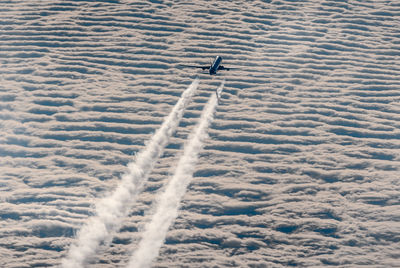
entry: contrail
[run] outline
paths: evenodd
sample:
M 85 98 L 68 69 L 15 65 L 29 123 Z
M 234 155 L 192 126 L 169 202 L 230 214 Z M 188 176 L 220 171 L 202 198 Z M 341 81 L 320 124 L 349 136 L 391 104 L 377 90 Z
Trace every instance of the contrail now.
M 180 201 L 185 193 L 188 185 L 191 181 L 195 166 L 197 162 L 199 153 L 202 148 L 204 140 L 207 138 L 207 129 L 213 120 L 215 110 L 218 104 L 218 99 L 215 93 L 210 98 L 202 113 L 201 118 L 196 127 L 194 132 L 190 134 L 189 142 L 185 144 L 184 151 L 178 163 L 178 165 L 172 178 L 165 190 L 157 199 L 155 213 L 152 218 L 151 222 L 146 225 L 138 248 L 133 254 L 128 265 L 129 268 L 143 268 L 150 267 L 151 263 L 159 255 L 159 250 L 165 239 L 167 231 L 177 216 L 180 203 Z M 223 91 L 224 81 L 217 90 L 217 96 Z
M 87 223 L 81 228 L 77 235 L 77 242 L 71 245 L 67 256 L 62 261 L 62 266 L 66 268 L 74 268 L 83 267 L 88 259 L 94 256 L 100 244 L 109 239 L 120 227 L 122 219 L 126 217 L 129 212 L 129 206 L 126 204 L 132 204 L 137 198 L 147 180 L 150 173 L 157 160 L 161 155 L 171 136 L 175 131 L 184 112 L 198 86 L 199 82 L 197 77 L 189 87 L 185 90 L 169 115 L 147 144 L 145 148 L 136 155 L 135 161 L 128 164 L 128 173 L 123 176 L 121 181 L 115 190 L 96 204 L 95 215 L 89 218 Z

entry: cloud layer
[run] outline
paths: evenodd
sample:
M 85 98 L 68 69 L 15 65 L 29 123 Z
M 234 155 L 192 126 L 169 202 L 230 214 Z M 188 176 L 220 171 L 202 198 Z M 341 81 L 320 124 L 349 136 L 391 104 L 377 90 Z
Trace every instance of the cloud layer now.
M 178 64 L 206 64 L 218 54 L 224 58 L 223 65 L 241 68 L 211 77 L 200 73 L 200 85 L 179 126 L 134 204 L 128 203 L 129 215 L 120 219 L 123 226 L 108 245 L 102 244 L 87 267 L 126 267 L 131 251 L 138 248 L 140 232 L 151 218 L 150 207 L 158 192 L 166 183 L 178 160 L 180 149 L 197 122 L 210 94 L 226 78 L 222 100 L 200 156 L 177 218 L 167 233 L 166 240 L 155 263 L 155 267 L 188 266 L 250 267 L 325 266 L 394 266 L 398 261 L 399 243 L 399 162 L 400 42 L 399 7 L 396 1 L 274 1 L 191 1 L 180 2 L 166 1 L 11 1 L 0 3 L 0 167 L 0 259 L 4 267 L 58 266 L 76 240 L 76 233 L 96 211 L 96 203 L 118 187 L 132 157 L 143 148 L 199 71 L 179 68 Z

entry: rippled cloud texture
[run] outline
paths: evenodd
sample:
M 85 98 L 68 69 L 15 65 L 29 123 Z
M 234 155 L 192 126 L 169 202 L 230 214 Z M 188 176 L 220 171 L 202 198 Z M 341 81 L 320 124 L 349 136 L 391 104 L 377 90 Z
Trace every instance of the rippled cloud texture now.
M 120 185 L 123 174 L 128 172 L 127 165 L 143 149 L 195 77 L 199 74 L 200 84 L 176 131 L 136 200 L 127 200 L 128 214 L 118 218 L 121 227 L 109 240 L 102 242 L 88 261 L 87 267 L 127 267 L 132 252 L 138 249 L 141 232 L 152 217 L 151 205 L 177 165 L 184 144 L 197 122 L 210 94 L 225 80 L 224 92 L 188 188 L 181 201 L 177 218 L 167 232 L 154 266 L 226 267 L 349 266 L 373 266 L 392 267 L 398 264 L 400 248 L 399 206 L 400 106 L 400 5 L 397 1 L 115 1 L 4 1 L 0 3 L 0 262 L 3 267 L 33 267 L 58 266 L 78 239 L 77 233 L 96 212 L 96 204 Z M 211 77 L 200 70 L 179 68 L 179 64 L 208 64 L 215 55 L 223 56 L 223 66 L 240 67 Z

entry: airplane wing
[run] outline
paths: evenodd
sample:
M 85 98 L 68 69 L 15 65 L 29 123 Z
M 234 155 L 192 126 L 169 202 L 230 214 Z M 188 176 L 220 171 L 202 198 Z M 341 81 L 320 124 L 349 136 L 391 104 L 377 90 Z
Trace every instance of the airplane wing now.
M 207 70 L 211 67 L 209 66 L 204 66 L 190 65 L 178 65 L 184 67 L 197 68 L 201 68 L 203 70 Z
M 218 70 L 228 70 L 226 71 L 232 70 L 236 70 L 240 68 L 232 67 L 225 67 L 221 65 L 221 66 L 218 67 Z

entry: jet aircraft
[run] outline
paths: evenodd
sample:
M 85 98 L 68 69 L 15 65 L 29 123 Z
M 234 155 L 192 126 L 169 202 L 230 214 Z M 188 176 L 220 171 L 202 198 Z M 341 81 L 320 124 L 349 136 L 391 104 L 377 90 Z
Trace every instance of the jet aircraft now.
M 226 70 L 228 71 L 234 68 L 228 68 L 221 65 L 220 65 L 222 61 L 222 57 L 221 56 L 217 56 L 210 66 L 206 65 L 208 66 L 190 65 L 179 65 L 185 67 L 197 68 L 201 68 L 202 70 L 206 70 L 208 69 L 210 75 L 214 75 L 220 70 Z

